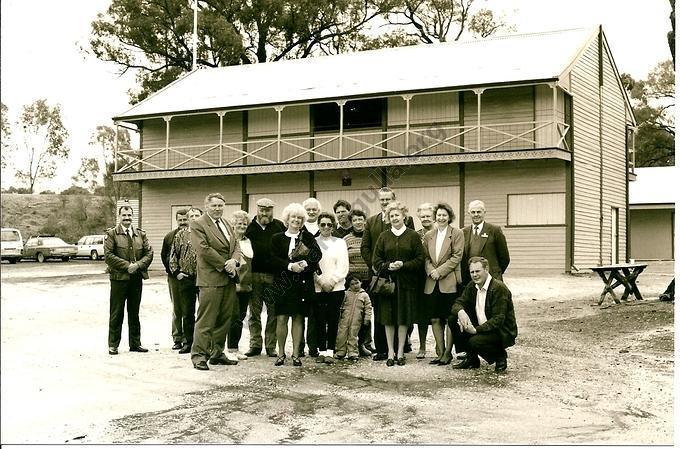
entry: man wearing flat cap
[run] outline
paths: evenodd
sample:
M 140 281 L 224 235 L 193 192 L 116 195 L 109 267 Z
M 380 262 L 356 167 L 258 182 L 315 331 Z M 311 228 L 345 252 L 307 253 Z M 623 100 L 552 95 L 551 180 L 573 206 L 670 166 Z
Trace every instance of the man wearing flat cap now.
M 248 323 L 250 335 L 250 349 L 244 354 L 250 357 L 260 355 L 264 346 L 268 356 L 277 357 L 276 346 L 276 326 L 277 318 L 274 311 L 273 298 L 265 294 L 266 289 L 272 286 L 276 269 L 271 264 L 272 258 L 271 239 L 274 234 L 286 231 L 286 227 L 281 221 L 273 217 L 275 203 L 271 199 L 261 198 L 256 202 L 257 213 L 247 228 L 245 236 L 250 239 L 253 248 L 252 271 L 253 290 L 249 304 L 250 310 L 250 315 Z M 263 347 L 261 316 L 264 304 L 266 305 L 267 315 Z

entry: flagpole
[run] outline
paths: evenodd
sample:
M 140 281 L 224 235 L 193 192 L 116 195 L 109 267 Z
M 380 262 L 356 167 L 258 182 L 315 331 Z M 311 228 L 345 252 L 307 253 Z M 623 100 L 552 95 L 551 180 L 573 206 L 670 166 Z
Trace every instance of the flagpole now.
M 198 41 L 197 30 L 197 11 L 198 9 L 197 4 L 197 0 L 193 0 L 194 19 L 193 24 L 193 58 L 192 71 L 197 70 L 197 45 Z

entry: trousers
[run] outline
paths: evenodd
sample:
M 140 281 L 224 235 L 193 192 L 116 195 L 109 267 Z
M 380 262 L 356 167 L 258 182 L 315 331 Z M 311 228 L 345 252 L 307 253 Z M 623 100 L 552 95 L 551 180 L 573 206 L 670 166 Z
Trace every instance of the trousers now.
M 110 311 L 108 341 L 108 346 L 117 348 L 120 344 L 124 315 L 124 311 L 127 305 L 128 321 L 128 335 L 130 348 L 141 346 L 141 327 L 139 317 L 142 289 L 142 278 L 141 274 L 131 275 L 130 280 L 110 280 L 111 287 L 110 292 Z
M 267 350 L 276 351 L 276 317 L 272 295 L 264 295 L 265 289 L 272 288 L 273 282 L 273 275 L 266 273 L 258 273 L 254 272 L 252 275 L 253 290 L 249 300 L 250 314 L 248 324 L 250 335 L 250 349 L 257 348 L 261 349 L 263 346 L 261 317 L 264 305 L 267 313 L 264 341 L 264 346 Z
M 230 281 L 229 285 L 216 287 L 199 287 L 199 303 L 191 353 L 191 361 L 195 364 L 201 361 L 206 361 L 210 358 L 219 358 L 224 352 L 227 334 L 233 321 L 238 318 L 238 303 L 234 283 Z

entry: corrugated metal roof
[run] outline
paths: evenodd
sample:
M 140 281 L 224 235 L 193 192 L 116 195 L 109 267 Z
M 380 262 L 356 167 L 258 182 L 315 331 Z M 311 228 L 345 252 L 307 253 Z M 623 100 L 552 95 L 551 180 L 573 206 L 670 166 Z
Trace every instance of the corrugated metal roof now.
M 635 169 L 637 179 L 629 184 L 629 202 L 631 205 L 640 204 L 664 204 L 675 203 L 678 198 L 678 172 L 676 167 L 646 167 Z
M 582 28 L 549 32 L 501 36 L 484 39 L 393 48 L 294 60 L 196 70 L 149 97 L 114 119 L 121 120 L 181 112 L 236 108 L 400 92 L 488 85 L 552 79 L 558 78 L 595 34 L 598 28 Z

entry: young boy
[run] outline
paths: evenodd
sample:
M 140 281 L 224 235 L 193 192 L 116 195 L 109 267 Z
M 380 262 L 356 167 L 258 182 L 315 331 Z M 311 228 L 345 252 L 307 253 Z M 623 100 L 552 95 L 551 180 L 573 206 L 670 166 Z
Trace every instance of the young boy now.
M 360 277 L 351 273 L 348 277 L 349 283 L 349 288 L 345 293 L 344 299 L 341 307 L 335 351 L 335 358 L 342 358 L 347 356 L 349 361 L 354 361 L 358 360 L 359 354 L 359 347 L 358 336 L 359 332 L 362 327 L 367 327 L 369 332 L 372 324 L 372 314 L 373 314 L 370 297 L 362 287 Z

